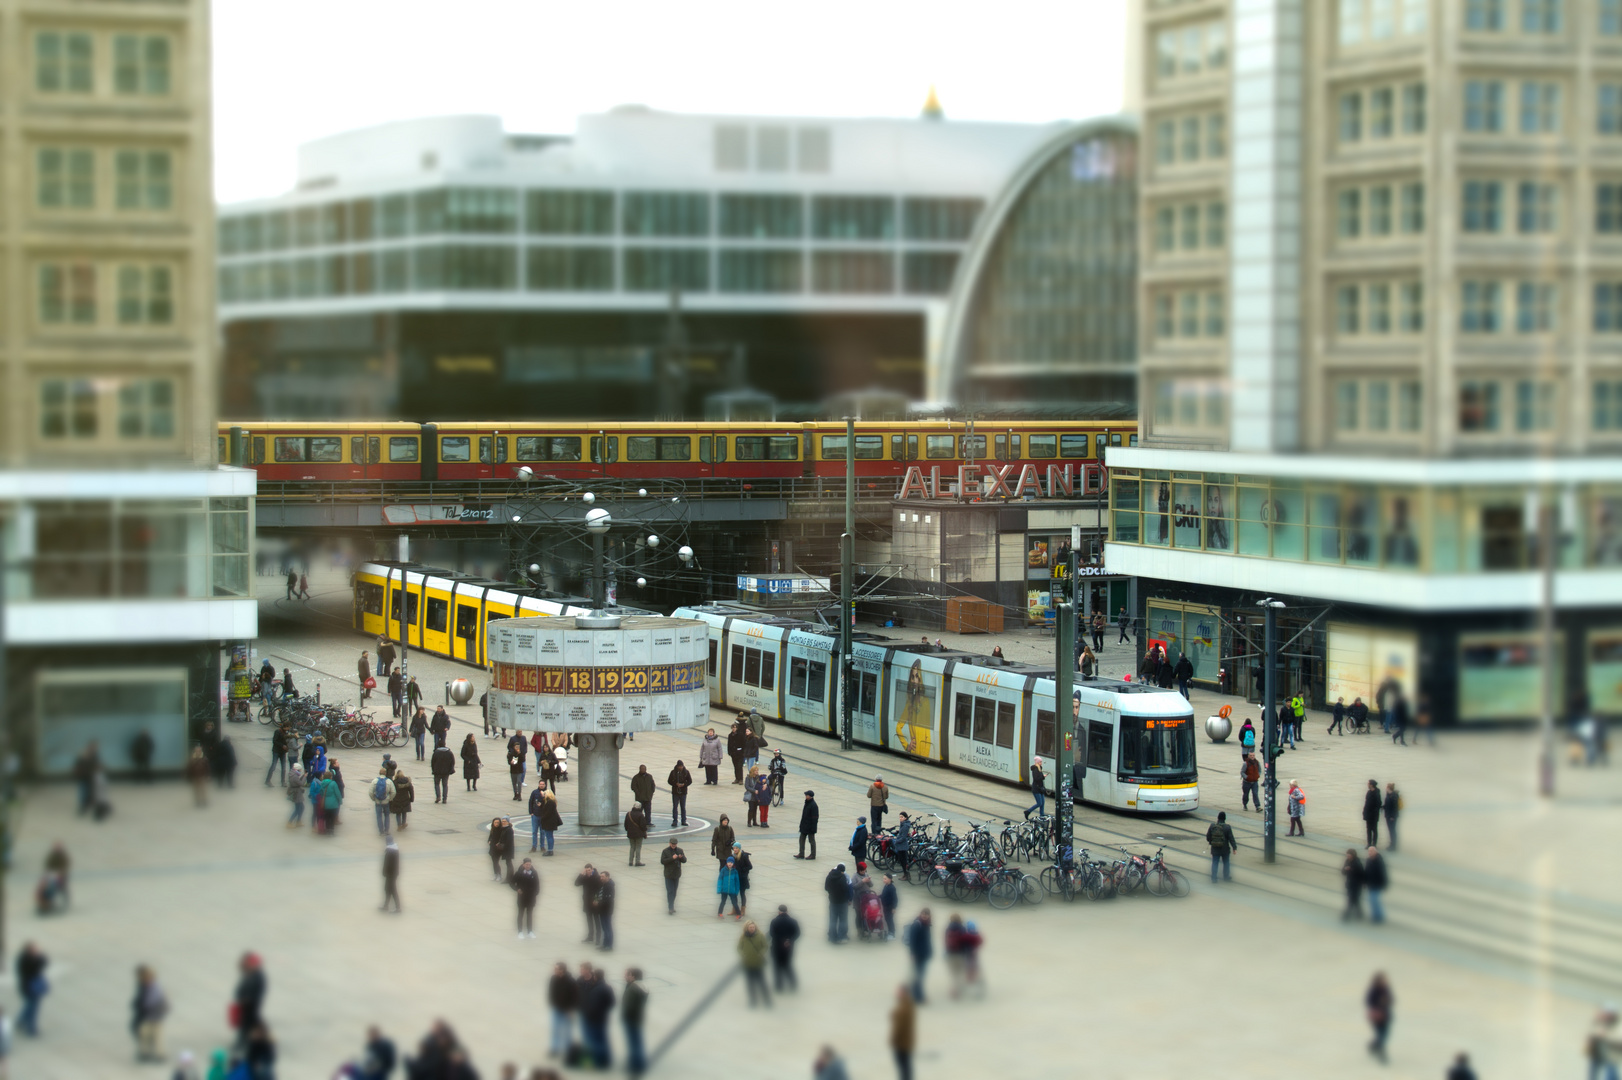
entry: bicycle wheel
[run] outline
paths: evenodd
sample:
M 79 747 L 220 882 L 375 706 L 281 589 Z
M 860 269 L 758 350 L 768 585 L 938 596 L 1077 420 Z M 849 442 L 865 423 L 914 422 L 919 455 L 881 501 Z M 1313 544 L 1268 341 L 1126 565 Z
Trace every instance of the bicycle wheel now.
M 356 735 L 352 728 L 346 726 L 338 730 L 336 738 L 337 743 L 341 747 L 351 749 L 356 748 Z
M 1049 893 L 1059 892 L 1063 885 L 1063 875 L 1057 866 L 1049 866 L 1044 868 L 1038 876 L 1038 880 L 1042 889 Z
M 404 747 L 407 743 L 409 738 L 403 723 L 394 726 L 391 744 L 395 747 Z
M 988 901 L 991 906 L 999 910 L 1007 910 L 1013 907 L 1020 899 L 1020 888 L 1011 878 L 1002 878 L 990 887 L 987 897 Z
M 948 898 L 948 884 L 949 880 L 946 871 L 940 868 L 931 869 L 925 879 L 925 886 L 930 895 L 937 899 L 943 900 Z
M 1082 884 L 1083 893 L 1092 901 L 1098 901 L 1112 895 L 1113 891 L 1108 878 L 1097 868 L 1089 868 Z
M 1186 876 L 1179 872 L 1167 869 L 1166 874 L 1169 880 L 1170 888 L 1168 894 L 1176 899 L 1188 896 L 1191 890 L 1191 886 Z
M 1074 872 L 1060 876 L 1059 897 L 1067 903 L 1074 901 L 1077 895 L 1078 874 Z
M 1152 870 L 1146 877 L 1145 884 L 1148 891 L 1154 896 L 1164 896 L 1170 893 L 1170 883 L 1167 870 Z
M 1019 895 L 1020 901 L 1031 906 L 1042 903 L 1046 895 L 1044 890 L 1039 885 L 1036 877 L 1031 875 L 1021 875 L 1018 881 Z

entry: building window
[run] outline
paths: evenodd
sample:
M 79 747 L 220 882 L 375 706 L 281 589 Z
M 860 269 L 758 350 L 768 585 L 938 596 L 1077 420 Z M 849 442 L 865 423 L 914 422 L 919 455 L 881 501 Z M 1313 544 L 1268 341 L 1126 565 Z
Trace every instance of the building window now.
M 1221 20 L 1169 28 L 1159 32 L 1156 38 L 1156 75 L 1161 82 L 1223 69 L 1227 62 L 1226 25 Z
M 1467 132 L 1480 133 L 1500 133 L 1503 128 L 1503 83 L 1496 80 L 1468 80 L 1465 85 L 1465 104 L 1464 127 Z
M 607 247 L 549 247 L 533 246 L 527 250 L 526 283 L 528 289 L 542 291 L 609 291 L 613 289 L 613 250 Z
M 1622 36 L 1622 0 L 1599 0 L 1599 8 L 1598 29 L 1601 35 L 1608 36 Z
M 813 254 L 813 290 L 818 293 L 867 294 L 885 294 L 895 292 L 893 256 L 887 252 L 843 251 L 818 251 Z
M 1596 380 L 1592 385 L 1592 427 L 1597 432 L 1622 432 L 1622 380 Z
M 1400 36 L 1406 37 L 1424 33 L 1427 22 L 1428 0 L 1339 0 L 1337 30 L 1339 43 L 1343 46 L 1355 46 L 1365 43 L 1379 43 Z
M 1211 202 L 1206 204 L 1204 209 L 1205 221 L 1205 247 L 1212 249 L 1220 249 L 1225 246 L 1226 226 L 1225 202 Z
M 1500 327 L 1500 283 L 1493 281 L 1481 281 L 1465 280 L 1461 286 L 1460 332 L 1478 334 L 1498 333 Z
M 1400 227 L 1402 232 L 1408 234 L 1422 234 L 1425 229 L 1425 185 L 1421 182 L 1403 184 L 1401 191 Z
M 1339 99 L 1339 119 L 1338 124 L 1340 142 L 1356 142 L 1362 138 L 1362 95 L 1360 91 L 1344 92 Z
M 969 236 L 983 204 L 980 199 L 942 199 L 908 198 L 903 203 L 904 237 L 909 240 L 934 241 L 965 241 Z
M 1481 380 L 1466 380 L 1461 384 L 1459 402 L 1459 426 L 1461 431 L 1468 433 L 1495 432 L 1499 429 L 1499 386 L 1497 382 Z
M 752 250 L 723 250 L 719 257 L 719 288 L 721 292 L 740 293 L 795 293 L 803 290 L 802 256 L 799 250 Z
M 1402 130 L 1405 135 L 1416 135 L 1421 134 L 1426 130 L 1427 110 L 1426 85 L 1422 83 L 1413 83 L 1402 86 Z
M 167 326 L 174 322 L 174 304 L 171 268 L 164 266 L 121 265 L 118 270 L 118 320 L 121 325 L 130 326 L 136 325 Z
M 1335 425 L 1337 430 L 1343 432 L 1353 432 L 1358 430 L 1360 426 L 1360 383 L 1349 380 L 1340 382 L 1336 387 L 1335 410 Z
M 1170 252 L 1175 250 L 1177 245 L 1176 225 L 1177 211 L 1174 207 L 1158 207 L 1155 212 L 1153 239 L 1155 251 Z
M 804 220 L 803 199 L 796 195 L 761 195 L 721 194 L 718 201 L 719 227 L 720 235 L 733 238 L 773 239 L 798 238 L 804 235 Z
M 1203 131 L 1202 122 L 1200 116 L 1186 116 L 1181 123 L 1182 137 L 1180 153 L 1181 158 L 1186 161 L 1198 161 L 1201 157 Z
M 1622 232 L 1622 184 L 1612 183 L 1601 183 L 1596 186 L 1596 216 L 1595 225 L 1596 231 L 1602 234 L 1613 234 Z
M 155 35 L 148 36 L 120 34 L 113 37 L 114 67 L 114 90 L 122 95 L 165 96 L 170 93 L 170 42 L 167 37 Z
M 96 271 L 93 265 L 85 263 L 58 264 L 60 263 L 41 264 L 38 269 L 38 311 L 40 322 L 49 325 L 93 325 L 97 321 L 96 286 Z
M 1355 335 L 1361 332 L 1361 288 L 1356 285 L 1342 285 L 1337 287 L 1335 295 L 1335 325 L 1337 333 L 1341 335 Z
M 1391 288 L 1389 283 L 1378 282 L 1367 285 L 1366 323 L 1368 334 L 1389 334 L 1392 328 L 1391 309 Z
M 714 158 L 715 168 L 719 171 L 744 171 L 748 170 L 749 144 L 749 129 L 742 125 L 718 125 L 714 131 Z
M 907 252 L 903 258 L 903 276 L 904 290 L 911 295 L 945 295 L 949 293 L 959 258 L 956 252 Z
M 1622 84 L 1606 83 L 1597 86 L 1596 129 L 1599 135 L 1615 135 L 1622 134 Z
M 709 195 L 702 193 L 670 192 L 627 192 L 623 198 L 622 232 L 635 236 L 703 236 L 709 234 Z
M 1594 284 L 1592 326 L 1594 332 L 1609 334 L 1622 333 L 1622 282 L 1602 282 Z
M 1368 188 L 1367 232 L 1371 238 L 1384 238 L 1392 234 L 1392 188 L 1388 185 L 1378 185 Z
M 1387 432 L 1390 427 L 1390 383 L 1384 380 L 1371 380 L 1366 387 L 1366 397 L 1367 401 L 1366 418 L 1368 429 L 1373 432 Z
M 1226 154 L 1225 116 L 1221 113 L 1210 113 L 1205 116 L 1206 141 L 1205 154 L 1207 158 L 1214 159 L 1224 158 Z
M 86 33 L 46 31 L 35 34 L 35 88 L 40 92 L 89 94 L 93 89 L 93 50 L 91 34 Z
M 173 378 L 142 378 L 121 379 L 45 379 L 40 384 L 40 434 L 45 439 L 97 440 L 102 434 L 104 409 L 116 418 L 109 428 L 122 440 L 171 440 L 176 436 L 177 394 Z
M 1557 34 L 1563 30 L 1563 0 L 1522 0 L 1522 31 L 1529 34 Z
M 1554 424 L 1555 404 L 1555 384 L 1549 381 L 1531 380 L 1518 380 L 1515 384 L 1515 404 L 1516 430 L 1521 433 L 1544 432 L 1552 430 Z
M 47 379 L 40 383 L 40 434 L 47 439 L 94 439 L 98 433 L 98 405 L 95 384 L 89 379 Z
M 116 188 L 115 206 L 122 211 L 168 211 L 173 203 L 172 161 L 170 152 L 162 150 L 119 150 L 115 156 Z
M 797 170 L 804 173 L 827 173 L 831 167 L 831 134 L 828 128 L 800 128 L 797 132 Z
M 95 202 L 94 153 L 90 149 L 46 147 L 38 150 L 36 157 L 37 182 L 36 187 L 36 204 L 43 209 L 92 209 Z
M 1496 181 L 1470 180 L 1464 182 L 1464 192 L 1462 216 L 1462 230 L 1467 233 L 1496 233 L 1500 231 L 1502 222 L 1501 201 L 1501 183 Z
M 172 439 L 175 434 L 175 417 L 174 384 L 172 380 L 163 378 L 126 379 L 119 387 L 117 396 L 118 414 L 118 434 L 121 439 Z
M 1155 124 L 1154 147 L 1156 165 L 1171 165 L 1176 163 L 1176 126 L 1173 120 L 1161 120 Z
M 1560 128 L 1560 84 L 1553 82 L 1525 81 L 1520 84 L 1520 130 L 1522 134 L 1557 134 Z
M 1501 32 L 1504 28 L 1504 8 L 1505 0 L 1466 0 L 1465 26 L 1467 30 L 1482 32 Z
M 1522 182 L 1517 185 L 1517 230 L 1523 234 L 1552 233 L 1555 229 L 1556 215 L 1555 211 L 1556 189 L 1553 184 L 1529 182 Z
M 1336 226 L 1337 235 L 1344 240 L 1352 240 L 1361 236 L 1361 190 L 1356 187 L 1340 191 L 1337 197 Z
M 1522 281 L 1516 285 L 1516 332 L 1523 334 L 1551 333 L 1555 328 L 1556 286 L 1551 283 Z
M 709 290 L 709 250 L 702 248 L 627 248 L 624 252 L 623 287 L 628 290 L 668 292 L 673 290 L 701 292 Z
M 608 191 L 574 190 L 531 190 L 526 197 L 526 231 L 533 234 L 548 235 L 608 235 L 614 231 L 614 194 Z M 393 234 L 385 229 L 384 235 L 403 235 L 403 231 Z
M 1225 294 L 1219 290 L 1191 290 L 1161 293 L 1153 298 L 1153 314 L 1155 338 L 1163 340 L 1213 338 L 1225 334 Z
M 1372 89 L 1368 96 L 1368 134 L 1370 139 L 1386 139 L 1392 137 L 1396 129 L 1395 98 L 1394 88 L 1389 86 Z
M 813 236 L 818 239 L 833 240 L 888 240 L 895 238 L 895 200 L 886 197 L 836 196 L 817 196 L 812 200 Z
M 756 144 L 755 166 L 758 171 L 767 172 L 788 172 L 790 167 L 790 133 L 788 128 L 777 126 L 761 126 L 755 130 Z
M 482 234 L 515 232 L 517 228 L 517 192 L 506 188 L 447 188 L 445 193 L 443 228 L 445 232 Z M 332 242 L 342 238 L 322 230 L 324 242 Z
M 1398 382 L 1398 408 L 1397 417 L 1399 430 L 1406 432 L 1416 432 L 1421 430 L 1422 418 L 1421 406 L 1422 396 L 1421 382 L 1415 380 L 1407 380 Z

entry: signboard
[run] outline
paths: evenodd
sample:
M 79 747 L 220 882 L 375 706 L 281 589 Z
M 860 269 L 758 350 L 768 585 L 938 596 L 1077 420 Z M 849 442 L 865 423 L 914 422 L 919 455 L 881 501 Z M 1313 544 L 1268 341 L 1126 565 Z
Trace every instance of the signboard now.
M 404 525 L 424 523 L 488 523 L 494 521 L 494 509 L 488 506 L 469 506 L 461 504 L 385 504 L 382 509 L 384 522 L 391 525 Z
M 1076 463 L 1046 465 L 1045 483 L 1035 464 L 964 464 L 943 478 L 940 466 L 932 466 L 927 479 L 921 466 L 908 466 L 897 499 L 1023 499 L 1027 497 L 1075 498 Z
M 740 575 L 736 578 L 738 591 L 775 595 L 826 593 L 830 591 L 830 579 L 825 577 L 750 576 Z

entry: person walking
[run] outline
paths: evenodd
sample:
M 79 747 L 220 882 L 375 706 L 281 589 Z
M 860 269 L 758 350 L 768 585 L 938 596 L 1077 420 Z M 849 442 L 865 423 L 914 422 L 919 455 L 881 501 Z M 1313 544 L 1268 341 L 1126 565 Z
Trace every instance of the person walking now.
M 752 920 L 745 923 L 736 947 L 747 988 L 749 1008 L 755 1008 L 758 999 L 769 1009 L 772 1005 L 772 998 L 765 979 L 765 971 L 770 945 L 766 935 L 761 933 L 756 923 Z
M 1368 847 L 1363 869 L 1364 887 L 1368 893 L 1370 910 L 1370 922 L 1377 924 L 1384 922 L 1383 902 L 1383 893 L 1388 884 L 1388 875 L 1384 860 L 1377 847 L 1372 845 Z
M 400 672 L 397 670 L 386 673 L 386 683 L 391 705 L 391 715 L 397 719 L 401 717 L 405 708 L 404 695 L 405 682 Z
M 809 859 L 816 860 L 816 836 L 820 813 L 812 790 L 805 790 L 804 801 L 799 827 L 799 853 L 792 857 L 796 859 L 807 859 L 806 846 L 809 841 L 810 848 Z
M 517 936 L 521 939 L 527 937 L 533 939 L 535 935 L 533 927 L 534 910 L 541 888 L 541 881 L 538 872 L 529 858 L 525 858 L 513 875 L 512 883 L 516 893 L 517 911 Z
M 522 735 L 521 731 L 516 731 L 509 740 L 507 746 L 507 759 L 513 790 L 513 800 L 520 800 L 525 777 L 529 745 Z
M 1343 697 L 1338 697 L 1332 708 L 1332 719 L 1326 730 L 1326 734 L 1337 734 L 1344 735 L 1344 723 L 1346 712 L 1346 706 Z
M 1217 883 L 1218 868 L 1220 864 L 1223 880 L 1231 882 L 1230 854 L 1238 845 L 1231 826 L 1227 824 L 1225 811 L 1218 813 L 1216 822 L 1209 826 L 1206 835 L 1206 841 L 1209 847 L 1211 856 L 1211 880 L 1213 884 Z
M 423 709 L 417 708 L 413 713 L 408 728 L 408 733 L 414 739 L 417 760 L 421 761 L 426 759 L 425 740 L 427 725 L 426 717 Z
M 797 989 L 797 979 L 793 967 L 793 952 L 800 933 L 799 923 L 789 913 L 786 905 L 779 905 L 778 912 L 769 925 L 768 932 L 771 948 L 770 953 L 773 971 L 773 987 L 780 994 L 786 989 Z
M 297 599 L 297 594 L 299 582 L 297 572 L 290 567 L 287 572 L 286 581 L 286 594 L 285 599 L 291 601 Z
M 1405 735 L 1408 720 L 1409 710 L 1408 705 L 1399 688 L 1393 694 L 1389 711 L 1391 721 L 1390 731 L 1393 744 L 1407 745 Z
M 686 855 L 679 846 L 676 837 L 671 837 L 666 848 L 661 853 L 660 860 L 663 870 L 663 875 L 667 897 L 667 912 L 671 915 L 675 914 L 674 904 L 682 871 L 682 865 L 686 860 Z
M 1257 737 L 1255 727 L 1251 720 L 1247 717 L 1240 729 L 1238 739 L 1243 756 L 1247 756 L 1254 751 Z
M 578 994 L 576 981 L 564 963 L 559 962 L 554 965 L 552 974 L 548 982 L 548 1004 L 551 1014 L 551 1035 L 548 1056 L 563 1060 L 568 1056 L 573 1028 L 573 1015 L 578 1005 Z
M 394 815 L 397 829 L 407 828 L 407 816 L 410 812 L 414 801 L 414 786 L 409 776 L 401 769 L 397 769 L 394 777 L 395 793 L 390 803 L 390 809 Z
M 741 908 L 739 902 L 739 876 L 735 861 L 729 854 L 719 869 L 716 886 L 716 892 L 720 898 L 718 902 L 717 919 L 724 918 L 724 910 L 728 902 L 732 904 L 735 921 L 742 918 Z
M 1260 763 L 1253 755 L 1246 753 L 1243 757 L 1240 771 L 1242 791 L 1242 810 L 1250 809 L 1253 801 L 1256 812 L 1262 812 L 1262 806 L 1259 787 L 1262 774 Z
M 1616 1005 L 1606 1004 L 1600 1008 L 1591 1025 L 1585 1041 L 1585 1053 L 1588 1063 L 1588 1080 L 1617 1080 L 1619 1062 L 1622 1062 L 1622 1042 L 1617 1036 L 1619 1013 Z
M 547 790 L 544 794 L 544 802 L 540 814 L 541 843 L 544 848 L 543 857 L 552 857 L 554 853 L 554 841 L 555 833 L 563 825 L 555 795 Z
M 738 873 L 738 893 L 740 909 L 747 914 L 747 897 L 750 887 L 750 877 L 752 870 L 752 861 L 749 854 L 741 846 L 741 842 L 734 842 L 731 849 L 731 856 Z
M 882 822 L 884 813 L 888 810 L 888 790 L 881 776 L 875 776 L 867 792 L 870 807 L 871 831 L 877 833 L 882 830 Z
M 49 991 L 49 984 L 45 975 L 50 959 L 30 940 L 19 953 L 15 963 L 16 986 L 23 1001 L 23 1006 L 18 1017 L 18 1028 L 22 1033 L 31 1037 L 38 1037 L 38 1016 L 43 999 Z
M 1367 845 L 1372 847 L 1378 844 L 1378 824 L 1382 809 L 1382 801 L 1377 781 L 1370 778 L 1366 789 L 1362 815 L 1366 829 Z
M 214 744 L 210 757 L 211 770 L 216 786 L 222 789 L 234 788 L 234 775 L 238 762 L 233 743 L 229 736 L 222 735 Z M 99 764 L 92 776 L 92 792 L 98 776 L 104 780 L 105 774 Z M 103 800 L 96 800 L 93 794 L 91 806 L 93 812 L 99 810 Z M 101 814 L 95 813 L 96 819 L 100 820 Z
M 515 851 L 515 839 L 513 829 L 509 819 L 502 817 L 492 818 L 487 839 L 487 847 L 492 867 L 493 881 L 511 883 L 514 871 L 513 862 Z M 505 876 L 502 871 L 502 863 L 505 863 Z
M 848 939 L 848 915 L 851 898 L 851 884 L 846 875 L 844 863 L 840 863 L 825 877 L 824 890 L 828 897 L 829 907 L 829 921 L 828 938 L 831 943 L 842 943 Z
M 393 672 L 393 665 L 397 654 L 393 642 L 385 636 L 379 636 L 376 643 L 378 671 L 381 675 L 388 676 Z
M 270 786 L 272 776 L 280 764 L 281 772 L 280 786 L 286 786 L 287 761 L 290 749 L 290 732 L 285 724 L 276 726 L 271 737 L 270 760 L 264 780 L 264 786 Z
M 667 778 L 667 784 L 670 789 L 672 801 L 672 812 L 671 827 L 687 826 L 686 811 L 687 794 L 693 782 L 693 776 L 679 758 Z M 651 804 L 649 810 L 651 823 Z
M 1477 1080 L 1477 1075 L 1471 1066 L 1468 1054 L 1460 1051 L 1456 1056 L 1444 1079 L 1445 1080 Z
M 625 1034 L 626 1046 L 627 1071 L 633 1078 L 647 1072 L 647 1063 L 644 1041 L 644 1027 L 648 992 L 642 980 L 643 976 L 640 968 L 632 967 L 625 972 L 625 984 L 621 998 L 621 1019 Z
M 718 865 L 724 863 L 730 855 L 731 847 L 735 839 L 735 832 L 730 824 L 728 815 L 722 814 L 716 827 L 712 832 L 711 849 L 712 857 L 716 858 Z
M 1355 848 L 1347 848 L 1341 870 L 1343 877 L 1346 899 L 1346 906 L 1341 915 L 1342 921 L 1363 918 L 1361 899 L 1364 883 L 1364 867 Z
M 765 781 L 758 766 L 750 766 L 745 777 L 745 791 L 744 796 L 747 809 L 746 827 L 753 828 L 760 824 L 760 818 L 764 815 L 766 808 L 762 805 L 763 799 L 769 798 L 769 793 L 764 791 Z
M 343 790 L 335 771 L 336 765 L 334 760 L 324 774 L 321 782 L 322 790 L 322 826 L 324 835 L 334 836 L 343 799 Z
M 604 869 L 598 872 L 598 884 L 596 897 L 594 901 L 594 909 L 597 919 L 600 951 L 613 951 L 613 917 L 617 892 L 617 883 L 612 878 L 610 871 Z
M 532 839 L 531 852 L 535 852 L 541 848 L 541 818 L 545 803 L 546 793 L 543 780 L 530 794 L 527 801 L 527 808 L 530 818 L 532 830 Z
M 1376 972 L 1365 995 L 1364 1002 L 1367 1019 L 1372 1029 L 1374 1037 L 1368 1046 L 1369 1051 L 1384 1065 L 1387 1061 L 1386 1045 L 1394 1009 L 1394 997 L 1384 972 Z
M 161 1035 L 163 1022 L 169 1011 L 169 1002 L 151 967 L 144 964 L 135 968 L 136 985 L 132 1006 L 132 1030 L 137 1041 L 136 1060 L 141 1063 L 160 1063 L 164 1060 Z
M 446 746 L 436 745 L 431 758 L 431 770 L 433 777 L 436 803 L 448 803 L 449 779 L 454 774 L 456 758 L 452 751 Z
M 1397 850 L 1397 819 L 1402 807 L 1402 800 L 1400 794 L 1396 790 L 1394 782 L 1387 782 L 1385 792 L 1381 805 L 1382 813 L 1386 823 L 1388 838 L 1388 849 L 1394 852 Z
M 426 711 L 422 706 L 423 693 L 414 675 L 406 678 L 405 693 L 406 707 L 409 712 L 415 713 L 422 712 L 426 717 Z
M 623 827 L 629 842 L 628 866 L 642 866 L 641 855 L 642 844 L 648 833 L 648 825 L 642 802 L 635 802 L 623 818 Z
M 388 776 L 386 769 L 380 768 L 371 788 L 370 797 L 373 805 L 378 834 L 387 836 L 390 832 L 391 818 L 391 805 L 396 793 L 396 786 Z
M 1101 652 L 1104 647 L 1103 642 L 1106 627 L 1106 623 L 1103 612 L 1101 610 L 1094 613 L 1091 622 L 1092 648 L 1094 652 Z
M 630 788 L 634 797 L 641 805 L 645 823 L 651 824 L 653 817 L 653 803 L 656 787 L 653 775 L 649 773 L 646 764 L 639 766 L 638 771 L 631 779 Z
M 1306 798 L 1296 779 L 1289 781 L 1287 801 L 1287 812 L 1290 824 L 1288 836 L 1300 835 L 1305 837 L 1304 818 L 1304 806 Z
M 916 1004 L 908 987 L 904 984 L 897 989 L 896 1002 L 890 1013 L 890 1030 L 889 1041 L 897 1066 L 899 1080 L 913 1080 L 912 1058 L 916 1045 Z
M 880 895 L 881 907 L 885 924 L 885 934 L 886 940 L 892 940 L 896 937 L 895 924 L 895 913 L 899 905 L 899 896 L 892 875 L 887 873 L 883 877 L 883 885 Z
M 258 954 L 247 951 L 239 960 L 240 977 L 233 994 L 233 1009 L 236 1018 L 237 1040 L 239 1046 L 245 1046 L 251 1034 L 262 1022 L 262 1012 L 264 1000 L 268 992 L 268 981 L 264 971 L 262 961 Z
M 704 786 L 714 786 L 718 784 L 718 769 L 723 755 L 724 745 L 717 735 L 714 728 L 708 729 L 700 747 L 699 763 L 705 774 Z
M 451 724 L 449 716 L 443 706 L 436 706 L 434 713 L 428 724 L 429 731 L 433 734 L 435 746 L 438 747 L 447 745 L 449 732 Z
M 302 824 L 306 786 L 304 774 L 301 768 L 295 764 L 292 769 L 289 777 L 285 796 L 293 806 L 286 823 L 286 828 L 293 829 L 300 828 Z
M 371 671 L 367 651 L 363 650 L 358 660 L 357 665 L 358 682 L 360 687 L 360 704 L 363 708 L 370 695 L 371 690 L 377 685 Z
M 460 749 L 460 757 L 463 763 L 462 767 L 466 791 L 477 791 L 477 781 L 480 775 L 480 760 L 475 735 L 470 732 L 466 737 Z
M 383 901 L 379 911 L 388 912 L 390 900 L 393 901 L 395 913 L 400 913 L 401 907 L 398 891 L 398 881 L 400 870 L 400 853 L 396 842 L 391 835 L 385 845 L 382 868 L 382 875 L 384 887 Z
M 867 858 L 868 838 L 867 820 L 866 816 L 858 816 L 858 824 L 853 833 L 847 849 L 850 853 L 855 863 L 865 862 Z
M 1117 623 L 1119 630 L 1119 635 L 1117 644 L 1122 643 L 1129 643 L 1128 632 L 1132 625 L 1132 621 L 1124 606 L 1120 608 L 1117 618 Z
M 596 908 L 596 901 L 600 878 L 593 865 L 587 862 L 574 881 L 575 886 L 581 890 L 582 910 L 586 924 L 586 937 L 582 939 L 582 943 L 597 945 L 600 940 Z
M 741 785 L 743 781 L 743 771 L 745 744 L 748 737 L 743 725 L 735 722 L 730 729 L 726 742 L 726 749 L 733 766 L 735 776 L 734 785 Z
M 1032 760 L 1029 773 L 1029 779 L 1030 789 L 1035 801 L 1032 806 L 1024 810 L 1024 816 L 1027 821 L 1034 810 L 1040 816 L 1045 816 L 1045 775 L 1040 757 Z
M 916 1003 L 923 1003 L 925 999 L 924 986 L 927 966 L 933 955 L 933 949 L 931 929 L 932 919 L 929 908 L 922 908 L 904 932 L 904 941 L 913 967 L 912 996 Z
M 1298 691 L 1289 699 L 1290 721 L 1292 727 L 1294 740 L 1304 741 L 1304 726 L 1305 700 L 1303 694 Z
M 1191 684 L 1194 674 L 1194 669 L 1191 661 L 1186 653 L 1180 653 L 1179 658 L 1173 669 L 1173 675 L 1178 691 L 1186 700 L 1190 698 Z

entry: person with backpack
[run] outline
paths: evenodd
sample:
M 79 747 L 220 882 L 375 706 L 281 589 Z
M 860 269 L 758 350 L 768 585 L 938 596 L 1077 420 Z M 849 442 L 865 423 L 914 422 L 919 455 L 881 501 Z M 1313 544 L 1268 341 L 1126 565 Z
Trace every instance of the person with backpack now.
M 1288 836 L 1300 835 L 1305 837 L 1304 820 L 1304 806 L 1306 798 L 1297 780 L 1290 780 L 1288 789 L 1287 812 L 1290 823 Z
M 439 744 L 433 752 L 431 760 L 431 770 L 433 777 L 436 803 L 448 803 L 448 781 L 455 771 L 455 756 L 448 747 Z
M 1185 697 L 1185 700 L 1190 698 L 1191 683 L 1194 676 L 1194 670 L 1193 665 L 1186 653 L 1180 653 L 1179 659 L 1176 663 L 1173 670 L 1173 676 L 1180 694 Z
M 1262 812 L 1262 804 L 1259 787 L 1262 771 L 1258 760 L 1247 752 L 1243 758 L 1241 769 L 1242 793 L 1242 809 L 1249 809 L 1253 800 L 1255 811 Z
M 1255 750 L 1257 736 L 1255 728 L 1251 720 L 1247 717 L 1240 729 L 1238 741 L 1243 755 L 1248 755 Z
M 272 776 L 280 763 L 281 769 L 281 786 L 286 786 L 286 772 L 290 746 L 290 734 L 286 725 L 278 725 L 274 730 L 271 737 L 271 758 L 264 781 L 264 786 L 270 786 Z
M 470 732 L 466 737 L 460 751 L 460 755 L 463 765 L 463 774 L 467 791 L 476 791 L 480 772 L 480 759 L 474 734 Z
M 414 799 L 414 786 L 409 776 L 402 770 L 397 770 L 394 778 L 395 794 L 390 804 L 390 809 L 394 813 L 397 828 L 402 829 L 407 827 L 407 816 L 411 810 Z
M 390 833 L 390 823 L 391 804 L 396 792 L 395 785 L 389 778 L 385 769 L 380 768 L 377 777 L 373 782 L 370 796 L 373 803 L 378 833 L 386 836 Z
M 1223 881 L 1231 881 L 1230 854 L 1239 847 L 1231 827 L 1227 824 L 1225 812 L 1219 812 L 1217 819 L 1207 830 L 1206 838 L 1211 854 L 1211 880 L 1213 884 L 1217 883 L 1218 868 L 1220 863 Z
M 1388 836 L 1388 848 L 1393 851 L 1397 851 L 1397 830 L 1396 825 L 1398 816 L 1402 807 L 1402 799 L 1395 787 L 1394 782 L 1387 782 L 1385 793 L 1382 803 L 1382 812 L 1386 823 Z
M 527 937 L 533 939 L 535 935 L 533 928 L 534 909 L 541 889 L 541 881 L 538 873 L 530 859 L 525 858 L 512 877 L 512 885 L 516 892 L 517 908 L 517 936 L 521 939 Z

